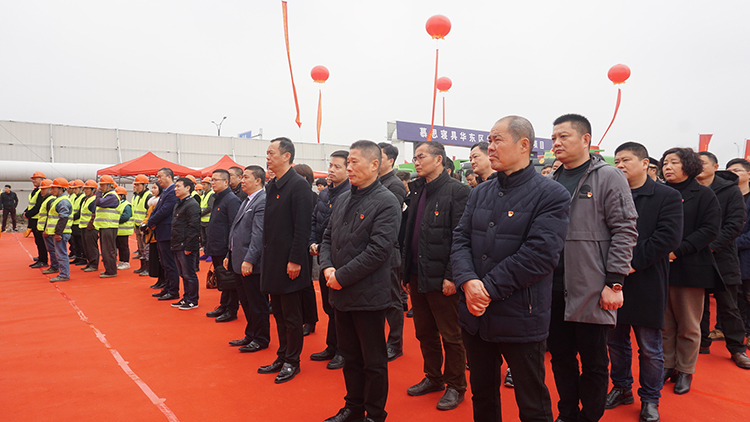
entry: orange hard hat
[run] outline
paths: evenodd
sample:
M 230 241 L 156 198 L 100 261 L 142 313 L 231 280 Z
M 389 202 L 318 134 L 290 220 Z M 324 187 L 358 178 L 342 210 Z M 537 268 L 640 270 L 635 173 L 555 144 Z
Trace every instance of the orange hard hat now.
M 53 182 L 52 180 L 48 179 L 45 178 L 42 182 L 40 186 L 40 188 L 48 188 L 52 186 Z
M 69 188 L 69 183 L 65 178 L 59 177 L 52 182 L 51 187 L 65 188 Z
M 137 175 L 133 183 L 134 184 L 148 184 L 149 182 L 149 180 L 147 176 L 143 175 Z
M 37 178 L 41 178 L 46 179 L 46 175 L 43 172 L 39 171 L 35 171 L 31 177 L 30 178 L 32 179 Z
M 115 181 L 114 180 L 111 176 L 107 175 L 105 175 L 100 178 L 99 184 L 111 184 L 115 185 Z
M 119 195 L 127 195 L 127 191 L 124 187 L 120 186 L 118 186 L 115 190 L 116 194 Z
M 195 189 L 196 190 L 203 190 L 204 188 L 202 184 L 196 184 Z
M 189 175 L 185 176 L 195 184 L 197 183 L 196 179 L 195 177 L 191 175 Z
M 92 188 L 96 189 L 98 185 L 97 184 L 93 179 L 90 179 L 86 181 L 86 183 L 82 186 L 88 188 Z
M 74 186 L 75 187 L 82 187 L 84 186 L 84 182 L 80 179 L 77 179 L 72 182 L 72 183 Z
M 211 183 L 211 177 L 207 176 L 203 178 L 202 183 Z

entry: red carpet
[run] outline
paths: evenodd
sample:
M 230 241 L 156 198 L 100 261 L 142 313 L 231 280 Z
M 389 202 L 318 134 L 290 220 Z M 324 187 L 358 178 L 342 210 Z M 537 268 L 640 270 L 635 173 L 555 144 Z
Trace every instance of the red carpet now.
M 202 263 L 200 309 L 183 312 L 151 297 L 153 279 L 134 275 L 131 270 L 121 271 L 117 278 L 99 280 L 98 273 L 84 273 L 77 267 L 71 267 L 71 281 L 53 284 L 48 282 L 49 277 L 27 267 L 36 251 L 32 238 L 25 238 L 19 233 L 4 233 L 0 239 L 0 255 L 4 260 L 0 281 L 0 421 L 179 421 L 183 422 L 222 421 L 321 421 L 332 415 L 343 405 L 344 386 L 341 371 L 326 370 L 325 363 L 309 361 L 309 354 L 324 350 L 326 317 L 320 308 L 318 331 L 306 338 L 300 374 L 291 382 L 275 386 L 272 375 L 257 375 L 257 367 L 274 361 L 277 344 L 273 326 L 271 348 L 254 354 L 241 354 L 226 341 L 243 337 L 244 321 L 218 324 L 204 315 L 218 304 L 219 292 L 202 288 L 207 264 Z M 683 396 L 674 395 L 671 384 L 665 385 L 660 409 L 663 421 L 750 421 L 750 371 L 741 370 L 732 363 L 722 341 L 714 343 L 711 355 L 700 355 L 691 393 Z M 387 408 L 390 421 L 468 421 L 472 419 L 470 393 L 457 410 L 442 412 L 434 408 L 440 394 L 409 398 L 405 389 L 423 378 L 422 363 L 411 320 L 407 319 L 404 334 L 406 342 L 404 356 L 389 364 L 390 390 Z M 606 411 L 603 421 L 638 421 L 639 400 L 634 404 Z M 513 389 L 501 388 L 505 421 L 518 420 Z M 555 406 L 556 391 L 547 359 L 547 380 Z

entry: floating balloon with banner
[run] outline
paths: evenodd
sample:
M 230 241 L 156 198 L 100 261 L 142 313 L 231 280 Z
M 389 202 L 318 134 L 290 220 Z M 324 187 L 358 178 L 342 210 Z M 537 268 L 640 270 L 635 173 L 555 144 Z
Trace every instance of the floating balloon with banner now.
M 425 26 L 428 33 L 433 39 L 438 40 L 443 39 L 447 36 L 451 29 L 451 23 L 449 19 L 442 15 L 434 15 L 428 19 Z M 437 92 L 439 47 L 436 43 L 436 52 L 435 69 L 433 89 L 433 100 L 430 132 L 427 137 L 427 141 L 431 141 L 434 127 L 434 118 Z
M 319 65 L 314 67 L 311 71 L 311 76 L 314 82 L 322 84 L 326 82 L 329 77 L 329 70 L 325 66 Z M 319 96 L 317 116 L 317 123 L 316 127 L 317 131 L 317 142 L 320 143 L 320 133 L 322 121 L 322 86 L 319 90 Z
M 296 109 L 296 113 L 295 123 L 301 128 L 301 121 L 300 117 L 299 104 L 292 69 L 292 65 L 290 51 L 288 28 L 288 23 L 287 2 L 282 0 L 282 10 L 284 31 L 286 50 L 287 54 L 290 73 L 291 81 Z
M 624 83 L 631 75 L 631 71 L 629 67 L 623 64 L 618 64 L 611 67 L 608 72 L 608 77 L 615 85 L 619 85 Z M 618 92 L 617 96 L 616 105 L 613 117 L 609 125 L 602 136 L 596 147 L 600 146 L 609 129 L 610 129 L 617 115 L 621 101 L 621 90 L 618 86 Z
M 436 86 L 438 90 L 442 93 L 448 92 L 452 86 L 452 82 L 450 78 L 446 77 L 441 77 L 437 79 Z M 442 125 L 446 127 L 445 116 L 445 94 L 442 97 Z

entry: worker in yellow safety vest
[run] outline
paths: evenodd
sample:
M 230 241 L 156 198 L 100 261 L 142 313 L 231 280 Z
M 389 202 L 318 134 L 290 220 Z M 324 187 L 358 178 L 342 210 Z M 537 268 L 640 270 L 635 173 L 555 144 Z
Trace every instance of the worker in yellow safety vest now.
M 147 213 L 148 207 L 148 200 L 153 196 L 148 188 L 149 178 L 145 175 L 137 175 L 133 183 L 132 209 L 133 215 L 132 219 L 135 230 L 136 240 L 138 249 L 135 258 L 140 260 L 140 268 L 133 271 L 143 276 L 148 276 L 149 260 L 149 246 L 145 239 L 145 234 L 138 228 L 142 223 Z
M 119 224 L 119 215 L 117 208 L 120 204 L 120 200 L 115 190 L 116 184 L 113 178 L 108 175 L 103 175 L 99 182 L 99 189 L 96 195 L 95 206 L 95 212 L 91 222 L 90 222 L 99 232 L 100 252 L 105 271 L 100 273 L 100 278 L 117 277 L 117 258 L 116 241 Z
M 70 257 L 73 260 L 69 263 L 73 265 L 80 262 L 84 255 L 81 241 L 80 230 L 78 226 L 78 222 L 75 217 L 80 209 L 80 201 L 84 196 L 82 189 L 84 184 L 82 180 L 69 180 L 68 198 L 72 205 L 72 233 L 69 241 Z
M 117 234 L 116 243 L 119 259 L 117 266 L 118 270 L 130 269 L 129 261 L 130 257 L 129 238 L 134 231 L 132 207 L 129 201 L 127 201 L 127 191 L 123 186 L 119 186 L 114 190 L 120 199 L 120 203 L 116 209 L 119 214 L 119 224 Z
M 216 193 L 212 190 L 211 177 L 207 176 L 202 180 L 202 184 L 205 185 L 204 193 L 200 204 L 201 208 L 201 236 L 200 240 L 202 249 L 204 249 L 207 237 L 207 227 L 210 220 L 211 210 L 215 199 L 213 194 Z M 200 260 L 205 260 L 207 256 L 205 253 L 200 256 Z
M 35 171 L 31 177 L 34 188 L 29 194 L 28 199 L 28 206 L 24 213 L 24 217 L 28 220 L 28 224 L 26 234 L 28 238 L 29 232 L 33 233 L 38 254 L 33 263 L 29 265 L 32 268 L 40 268 L 46 266 L 48 261 L 48 254 L 44 240 L 41 232 L 37 230 L 38 216 L 42 203 L 44 199 L 41 193 L 41 184 L 46 177 L 44 173 L 40 171 Z M 53 182 L 50 179 L 49 184 Z
M 99 259 L 99 252 L 98 243 L 99 233 L 91 222 L 95 209 L 96 192 L 98 185 L 94 180 L 90 179 L 83 185 L 83 198 L 81 198 L 80 208 L 75 217 L 78 222 L 78 226 L 81 233 L 81 237 L 85 260 L 84 264 L 74 264 L 77 265 L 86 265 L 81 269 L 85 272 L 93 272 L 98 271 Z
M 50 267 L 42 271 L 43 274 L 47 274 L 60 273 L 49 280 L 51 282 L 66 281 L 70 279 L 70 273 L 68 251 L 67 245 L 72 233 L 73 208 L 66 191 L 69 187 L 69 183 L 65 178 L 59 177 L 52 182 L 50 190 L 49 202 L 43 235 L 47 244 L 47 247 L 50 252 Z M 52 258 L 54 254 L 55 259 Z

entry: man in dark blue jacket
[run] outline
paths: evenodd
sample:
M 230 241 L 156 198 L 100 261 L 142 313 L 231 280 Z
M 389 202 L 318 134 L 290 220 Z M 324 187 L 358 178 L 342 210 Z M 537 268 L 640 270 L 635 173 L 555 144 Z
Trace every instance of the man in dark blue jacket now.
M 658 406 L 663 384 L 664 361 L 662 337 L 667 301 L 669 278 L 669 253 L 677 249 L 682 239 L 683 216 L 682 199 L 678 191 L 650 179 L 648 152 L 643 145 L 633 142 L 628 142 L 619 146 L 615 152 L 615 166 L 622 171 L 627 178 L 638 214 L 637 227 L 639 235 L 631 263 L 631 272 L 625 279 L 623 291 L 623 307 L 619 309 L 615 328 L 608 333 L 608 347 L 611 364 L 611 378 L 613 387 L 606 399 L 605 408 L 611 409 L 621 404 L 634 404 L 633 393 L 631 330 L 634 334 L 638 345 L 640 395 L 641 407 L 640 418 L 642 422 L 659 420 Z
M 744 322 L 747 344 L 750 337 L 750 306 L 747 305 L 750 301 L 750 219 L 746 219 L 742 232 L 736 240 L 740 265 L 742 284 L 741 289 L 737 296 L 738 306 L 739 310 Z M 746 213 L 750 216 L 750 162 L 742 158 L 735 158 L 728 162 L 726 168 L 738 176 L 738 185 L 741 191 L 746 207 Z
M 206 232 L 206 242 L 204 251 L 206 255 L 211 256 L 216 272 L 229 271 L 222 267 L 223 260 L 226 256 L 228 251 L 228 239 L 231 225 L 235 218 L 241 203 L 240 199 L 234 194 L 229 184 L 230 174 L 227 170 L 217 169 L 212 174 L 211 185 L 214 192 L 214 199 Z M 236 287 L 218 286 L 222 289 L 219 307 L 205 315 L 209 317 L 214 317 L 216 322 L 226 322 L 236 320 L 239 306 L 239 299 Z M 246 311 L 246 318 L 251 318 Z
M 537 173 L 530 161 L 531 144 L 535 138 L 531 122 L 519 116 L 509 116 L 499 120 L 490 130 L 488 152 L 495 175 L 472 190 L 460 221 L 454 232 L 451 258 L 454 281 L 460 294 L 459 320 L 471 370 L 470 377 L 475 421 L 502 421 L 499 387 L 503 381 L 500 367 L 504 356 L 513 372 L 520 421 L 552 421 L 551 399 L 545 383 L 544 357 L 551 313 L 551 294 L 552 274 L 563 248 L 569 222 L 569 193 L 559 184 Z
M 164 289 L 151 295 L 165 301 L 179 299 L 179 276 L 174 256 L 171 250 L 171 234 L 172 214 L 175 206 L 178 201 L 175 193 L 174 180 L 174 172 L 169 168 L 161 168 L 157 173 L 157 181 L 164 190 L 159 199 L 151 215 L 148 220 L 148 227 L 153 230 L 157 241 L 160 262 L 164 270 L 166 285 Z
M 179 178 L 175 184 L 175 195 L 179 199 L 173 210 L 170 244 L 179 273 L 183 280 L 184 295 L 181 300 L 172 304 L 172 306 L 183 310 L 190 310 L 198 308 L 199 290 L 198 280 L 195 268 L 199 253 L 200 215 L 200 205 L 193 198 L 192 193 L 195 185 L 190 178 Z
M 312 226 L 309 251 L 312 256 L 319 256 L 319 247 L 322 242 L 324 232 L 328 225 L 333 206 L 340 195 L 351 188 L 347 175 L 347 165 L 348 151 L 339 150 L 333 152 L 330 157 L 327 180 L 329 184 L 327 188 L 320 192 L 312 217 Z M 329 319 L 327 327 L 326 346 L 324 351 L 312 354 L 310 358 L 314 361 L 321 361 L 330 360 L 326 366 L 329 369 L 339 369 L 343 367 L 345 361 L 338 353 L 335 318 L 335 314 L 329 300 L 329 294 L 330 290 L 326 284 L 325 279 L 321 271 L 319 282 L 323 308 Z

